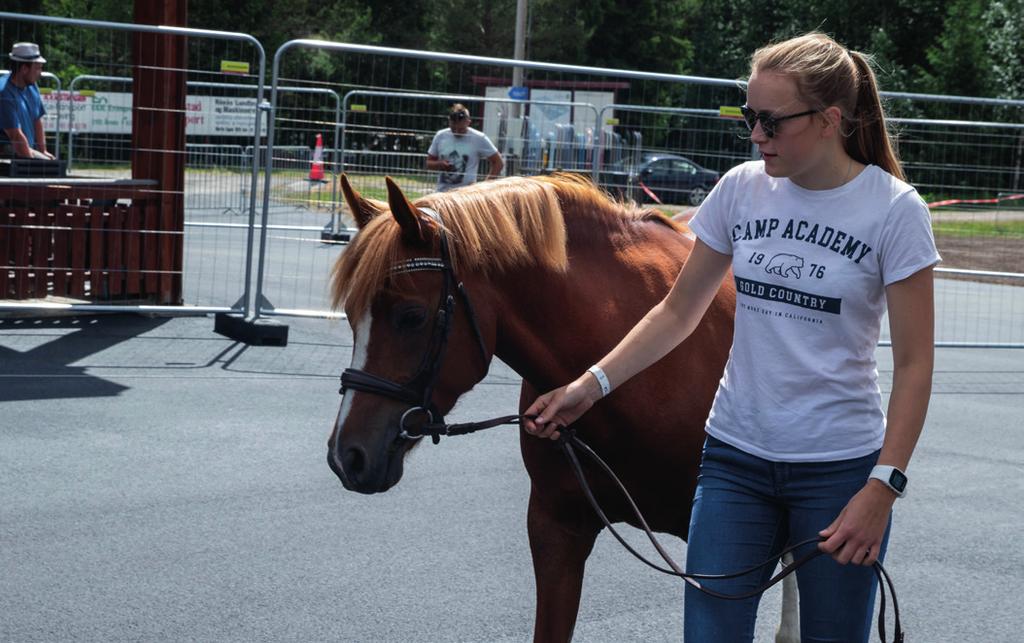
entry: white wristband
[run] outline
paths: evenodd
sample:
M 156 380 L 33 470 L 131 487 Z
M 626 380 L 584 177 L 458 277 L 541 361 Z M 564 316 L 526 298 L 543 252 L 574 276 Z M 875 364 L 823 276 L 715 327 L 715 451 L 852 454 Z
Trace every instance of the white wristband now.
M 611 391 L 611 385 L 606 375 L 602 369 L 595 364 L 586 370 L 595 376 L 600 386 L 602 393 L 602 397 L 607 396 Z

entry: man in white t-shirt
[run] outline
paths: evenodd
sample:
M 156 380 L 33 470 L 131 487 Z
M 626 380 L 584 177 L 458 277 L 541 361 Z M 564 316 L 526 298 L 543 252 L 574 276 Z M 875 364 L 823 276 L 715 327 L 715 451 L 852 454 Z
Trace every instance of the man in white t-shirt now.
M 499 176 L 504 166 L 501 155 L 493 144 L 484 133 L 470 127 L 471 119 L 468 109 L 464 105 L 456 103 L 449 109 L 449 127 L 436 133 L 428 150 L 426 166 L 428 170 L 439 171 L 437 191 L 446 191 L 474 183 L 476 180 L 480 159 L 485 158 L 489 161 L 488 179 Z

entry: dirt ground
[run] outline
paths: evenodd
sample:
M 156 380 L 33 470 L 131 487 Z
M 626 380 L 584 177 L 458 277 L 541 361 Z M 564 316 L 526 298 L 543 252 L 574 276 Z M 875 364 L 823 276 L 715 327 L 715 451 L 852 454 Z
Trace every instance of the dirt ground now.
M 943 259 L 941 267 L 948 268 L 1019 273 L 1024 273 L 1024 240 L 1018 236 L 970 236 L 936 233 L 936 244 Z M 1001 221 L 1024 218 L 1024 210 L 990 210 L 988 211 L 949 211 L 937 212 L 933 215 L 936 220 L 967 220 L 982 221 L 987 219 Z M 1021 279 L 999 280 L 991 280 L 1000 283 L 1024 284 Z
M 936 235 L 936 244 L 943 260 L 940 266 L 942 268 L 1024 273 L 1024 240 L 995 237 L 967 237 L 956 235 Z M 985 278 L 950 275 L 942 275 L 951 278 L 966 278 L 994 283 L 1003 283 L 1015 285 L 1024 285 L 1024 279 Z

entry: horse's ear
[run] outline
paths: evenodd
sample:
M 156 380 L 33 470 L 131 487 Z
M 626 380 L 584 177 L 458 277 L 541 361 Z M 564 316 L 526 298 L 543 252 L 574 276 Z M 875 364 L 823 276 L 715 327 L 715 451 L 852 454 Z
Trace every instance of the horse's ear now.
M 342 174 L 340 180 L 343 195 L 348 206 L 353 215 L 358 228 L 361 229 L 374 217 L 385 211 L 385 204 L 381 202 L 363 198 L 352 186 L 346 174 Z
M 414 206 L 408 200 L 397 184 L 388 175 L 385 179 L 388 195 L 388 204 L 392 215 L 401 227 L 403 239 L 408 243 L 421 245 L 426 243 L 427 238 L 426 229 L 428 225 L 424 220 L 424 215 Z

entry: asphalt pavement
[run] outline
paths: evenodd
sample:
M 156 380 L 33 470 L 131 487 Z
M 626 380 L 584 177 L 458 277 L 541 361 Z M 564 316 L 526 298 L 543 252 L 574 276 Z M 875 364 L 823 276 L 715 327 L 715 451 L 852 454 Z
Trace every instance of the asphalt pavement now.
M 206 317 L 109 316 L 0 319 L 0 641 L 283 641 L 506 642 L 531 640 L 534 584 L 524 524 L 530 483 L 520 462 L 517 432 L 510 427 L 419 446 L 410 456 L 402 483 L 385 494 L 366 497 L 344 490 L 325 462 L 326 442 L 340 400 L 337 377 L 350 360 L 351 335 L 345 322 L 291 319 L 288 347 L 247 347 L 213 333 L 213 320 Z M 1024 641 L 1024 540 L 1024 353 L 1018 350 L 940 349 L 928 424 L 910 471 L 910 494 L 897 504 L 887 566 L 896 584 L 908 642 Z M 590 559 L 575 640 L 587 642 L 681 641 L 682 585 L 637 563 L 604 533 Z M 520 378 L 496 361 L 488 377 L 462 400 L 450 420 L 465 421 L 515 412 Z M 771 589 L 761 604 L 757 641 L 769 641 L 778 618 L 779 592 Z M 892 384 L 890 351 L 878 349 L 884 391 Z M 666 537 L 673 553 L 685 558 L 685 543 Z

